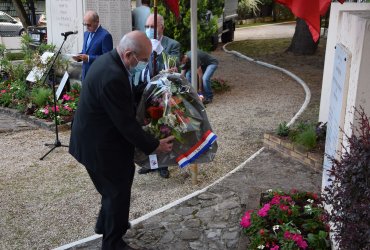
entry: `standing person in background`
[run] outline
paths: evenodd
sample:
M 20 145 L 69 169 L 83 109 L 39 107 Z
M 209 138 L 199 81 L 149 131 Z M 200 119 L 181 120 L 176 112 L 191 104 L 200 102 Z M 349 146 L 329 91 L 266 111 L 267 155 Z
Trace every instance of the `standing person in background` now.
M 200 50 L 197 50 L 198 61 L 197 62 L 197 73 L 199 82 L 198 83 L 198 92 L 201 92 L 205 98 L 203 102 L 204 104 L 208 104 L 212 102 L 213 98 L 213 94 L 211 86 L 211 78 L 216 70 L 218 66 L 218 60 L 209 54 Z M 181 74 L 187 78 L 190 83 L 191 81 L 191 51 L 189 51 L 181 57 L 181 65 L 183 65 L 181 72 Z
M 85 166 L 90 177 L 97 190 L 102 196 L 100 210 L 95 229 L 96 234 L 103 234 L 102 245 L 102 250 L 131 249 L 122 239 L 128 228 L 131 188 L 135 171 L 134 156 L 135 146 L 147 154 L 154 152 L 163 153 L 172 151 L 174 136 L 158 140 L 144 131 L 136 119 L 136 104 L 135 99 L 136 89 L 130 82 L 130 70 L 134 68 L 140 63 L 147 62 L 151 52 L 151 43 L 144 33 L 137 31 L 132 31 L 122 38 L 117 48 L 99 57 L 92 66 L 85 79 L 82 89 L 78 108 L 75 114 L 71 134 L 69 153 L 78 161 Z
M 157 68 L 156 73 L 159 73 L 160 71 L 165 69 L 163 58 L 163 52 L 168 56 L 175 57 L 176 65 L 179 64 L 181 52 L 180 51 L 180 43 L 175 40 L 163 35 L 165 26 L 164 23 L 164 19 L 161 15 L 157 14 L 157 39 L 154 39 L 154 14 L 150 14 L 146 21 L 145 28 L 145 32 L 147 36 L 151 40 L 153 47 L 153 51 L 157 51 L 157 57 L 156 64 Z M 153 64 L 154 52 L 152 52 L 148 65 L 146 68 L 139 72 L 140 76 L 140 82 L 145 83 L 149 82 L 151 78 L 155 76 L 154 66 Z M 168 167 L 162 167 L 158 169 L 160 177 L 169 178 L 169 174 Z M 142 168 L 137 172 L 140 174 L 145 174 L 154 171 L 150 169 Z M 170 70 L 177 71 L 177 67 L 174 67 Z
M 142 0 L 142 5 L 138 7 L 135 8 L 132 12 L 132 24 L 133 30 L 138 30 L 144 32 L 145 32 L 145 23 L 147 19 L 150 14 L 150 0 Z
M 165 68 L 164 64 L 163 57 L 160 53 L 164 53 L 168 56 L 172 56 L 176 58 L 176 65 L 178 65 L 180 60 L 181 52 L 181 46 L 179 42 L 164 35 L 164 31 L 165 27 L 164 23 L 164 19 L 161 15 L 157 14 L 157 39 L 160 43 L 162 50 L 157 51 L 158 46 L 152 48 L 158 53 L 157 62 L 157 68 L 156 72 L 159 72 Z M 145 28 L 145 32 L 149 39 L 154 39 L 154 14 L 150 14 L 146 21 Z M 154 76 L 153 61 L 153 52 L 149 63 L 150 75 L 152 77 Z M 153 45 L 153 40 L 152 43 Z
M 84 21 L 83 25 L 86 26 L 87 31 L 84 34 L 84 40 L 82 52 L 76 56 L 72 57 L 76 61 L 83 61 L 82 70 L 82 75 L 81 77 L 83 81 L 92 63 L 101 55 L 112 50 L 113 48 L 113 42 L 111 34 L 99 24 L 99 17 L 96 11 L 87 11 L 84 17 Z

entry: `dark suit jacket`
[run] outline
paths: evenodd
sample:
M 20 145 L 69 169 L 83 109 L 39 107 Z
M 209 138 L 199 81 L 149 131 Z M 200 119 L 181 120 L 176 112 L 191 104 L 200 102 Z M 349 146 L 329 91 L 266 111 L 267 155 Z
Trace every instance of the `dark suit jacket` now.
M 85 54 L 89 55 L 89 61 L 87 62 L 83 62 L 82 69 L 82 79 L 83 81 L 86 76 L 87 72 L 92 63 L 101 55 L 112 50 L 113 48 L 113 43 L 111 34 L 101 26 L 100 26 L 95 33 L 92 39 L 88 48 L 87 47 L 87 42 L 89 34 L 90 33 L 86 31 L 84 34 L 84 39 L 83 48 L 81 54 Z
M 69 151 L 77 160 L 90 170 L 114 178 L 126 173 L 125 169 L 130 168 L 134 168 L 134 148 L 137 147 L 147 154 L 152 152 L 159 146 L 159 141 L 143 131 L 141 127 L 135 118 L 136 112 L 134 97 L 128 77 L 128 73 L 115 49 L 98 58 L 91 67 L 87 75 L 83 84 L 77 111 L 76 111 L 72 127 Z

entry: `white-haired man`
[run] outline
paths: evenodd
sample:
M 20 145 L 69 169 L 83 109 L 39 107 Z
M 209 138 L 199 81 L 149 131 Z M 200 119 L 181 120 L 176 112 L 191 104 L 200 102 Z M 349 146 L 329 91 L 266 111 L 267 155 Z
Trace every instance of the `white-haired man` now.
M 92 64 L 83 84 L 78 108 L 74 117 L 72 128 L 69 151 L 77 160 L 85 166 L 88 173 L 97 190 L 102 196 L 100 210 L 95 229 L 96 233 L 103 234 L 102 249 L 106 250 L 117 249 L 132 249 L 121 239 L 129 227 L 129 213 L 131 189 L 135 171 L 134 158 L 134 151 L 136 147 L 149 154 L 155 151 L 160 152 L 168 152 L 172 150 L 174 136 L 158 140 L 145 132 L 136 120 L 136 113 L 135 88 L 130 81 L 130 70 L 136 67 L 139 62 L 147 62 L 151 52 L 151 43 L 144 33 L 139 31 L 132 31 L 122 38 L 117 48 L 101 56 Z

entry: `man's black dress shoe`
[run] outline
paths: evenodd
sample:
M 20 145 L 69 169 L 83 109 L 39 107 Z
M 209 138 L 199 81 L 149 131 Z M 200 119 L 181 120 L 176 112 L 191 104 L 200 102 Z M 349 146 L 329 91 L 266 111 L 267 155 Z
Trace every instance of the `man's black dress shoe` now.
M 159 171 L 160 176 L 164 178 L 169 178 L 169 172 L 167 167 L 163 168 L 160 168 Z
M 96 234 L 103 234 L 103 229 L 96 227 L 95 226 L 94 230 Z
M 143 167 L 139 169 L 138 172 L 140 174 L 146 174 L 154 171 L 156 170 L 145 168 L 144 169 Z
M 103 228 L 99 228 L 101 227 L 96 226 L 94 230 L 96 234 L 103 234 Z M 131 228 L 131 224 L 132 223 L 128 222 L 128 228 L 126 229 L 130 229 Z
M 207 104 L 212 103 L 212 99 L 210 99 L 206 98 L 203 102 L 203 104 Z

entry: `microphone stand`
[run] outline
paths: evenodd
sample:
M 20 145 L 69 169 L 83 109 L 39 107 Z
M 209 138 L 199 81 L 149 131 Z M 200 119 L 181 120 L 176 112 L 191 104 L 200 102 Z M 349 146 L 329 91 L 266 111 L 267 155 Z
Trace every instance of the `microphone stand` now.
M 53 103 L 54 110 L 53 112 L 54 114 L 55 132 L 56 138 L 54 143 L 46 143 L 45 146 L 52 146 L 52 148 L 44 155 L 39 159 L 42 160 L 50 153 L 56 148 L 61 147 L 68 147 L 68 145 L 64 145 L 60 142 L 58 132 L 57 113 L 57 108 L 56 110 L 57 104 L 56 93 L 55 88 L 56 76 L 55 78 L 55 73 L 53 70 L 52 90 L 53 88 L 53 98 L 54 104 Z M 56 55 L 55 55 L 51 65 L 48 70 L 44 80 L 43 83 L 44 85 L 49 75 L 53 68 L 55 63 L 68 36 L 68 33 L 67 35 L 62 33 L 63 36 L 64 34 L 64 39 Z

